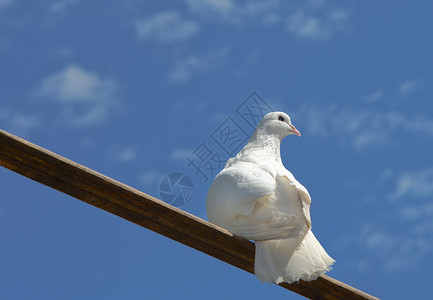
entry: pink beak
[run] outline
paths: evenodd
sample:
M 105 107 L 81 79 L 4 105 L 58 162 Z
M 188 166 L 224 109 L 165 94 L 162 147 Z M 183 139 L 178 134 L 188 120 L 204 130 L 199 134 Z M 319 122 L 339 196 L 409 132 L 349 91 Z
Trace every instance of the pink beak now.
M 292 133 L 300 137 L 301 135 L 299 131 L 294 127 L 296 126 L 290 125 L 291 129 L 291 132 L 294 132 Z

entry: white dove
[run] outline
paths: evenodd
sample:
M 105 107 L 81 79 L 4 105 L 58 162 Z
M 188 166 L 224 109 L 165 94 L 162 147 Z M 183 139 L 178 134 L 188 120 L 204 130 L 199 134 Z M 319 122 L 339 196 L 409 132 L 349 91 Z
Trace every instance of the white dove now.
M 209 221 L 230 231 L 235 234 L 244 238 L 256 241 L 255 264 L 255 274 L 263 282 L 270 282 L 279 283 L 284 281 L 290 283 L 296 282 L 300 280 L 310 281 L 330 270 L 330 266 L 335 262 L 326 252 L 311 231 L 310 207 L 311 199 L 307 189 L 297 181 L 291 173 L 282 164 L 280 153 L 280 144 L 283 138 L 291 133 L 300 136 L 299 131 L 292 125 L 290 117 L 282 112 L 271 112 L 264 116 L 246 145 L 235 157 L 228 160 L 224 168 L 216 177 L 211 185 L 207 195 L 206 207 Z

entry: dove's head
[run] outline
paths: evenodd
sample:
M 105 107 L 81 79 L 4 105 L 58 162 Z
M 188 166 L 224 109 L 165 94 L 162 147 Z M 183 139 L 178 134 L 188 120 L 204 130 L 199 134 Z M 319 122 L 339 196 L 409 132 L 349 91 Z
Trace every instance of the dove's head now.
M 282 139 L 283 138 L 288 135 L 293 134 L 301 136 L 300 132 L 296 129 L 294 125 L 292 125 L 290 117 L 286 113 L 282 112 L 270 112 L 264 116 L 257 127 L 257 130 L 263 131 L 269 134 L 276 135 Z

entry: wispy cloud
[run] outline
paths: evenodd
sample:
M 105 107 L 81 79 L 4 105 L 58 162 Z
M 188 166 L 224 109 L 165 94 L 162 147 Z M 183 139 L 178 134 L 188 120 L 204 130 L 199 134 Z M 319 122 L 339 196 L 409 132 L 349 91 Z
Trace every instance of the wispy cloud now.
M 82 103 L 100 101 L 104 99 L 111 98 L 117 87 L 114 81 L 109 79 L 104 79 L 95 73 L 87 70 L 75 64 L 70 64 L 60 71 L 50 75 L 43 79 L 38 89 L 38 93 L 44 96 L 50 97 L 55 101 L 66 103 Z
M 191 149 L 177 149 L 173 151 L 170 156 L 170 159 L 174 160 L 181 161 L 185 162 L 185 158 L 189 156 L 193 150 Z
M 364 101 L 370 103 L 376 102 L 384 98 L 384 92 L 380 90 L 378 90 L 371 93 L 369 94 L 364 97 Z
M 189 7 L 192 11 L 197 13 L 204 14 L 214 13 L 219 14 L 225 16 L 232 14 L 236 8 L 235 4 L 233 0 L 185 0 Z
M 2 127 L 9 131 L 18 135 L 24 136 L 28 134 L 32 130 L 36 129 L 42 126 L 42 120 L 40 117 L 33 114 L 16 111 L 12 111 L 8 109 L 0 109 L 0 124 L 3 124 Z
M 0 0 L 0 10 L 8 7 L 12 5 L 15 1 L 16 0 Z
M 36 95 L 62 105 L 62 117 L 69 125 L 76 126 L 85 126 L 103 123 L 118 106 L 118 100 L 117 96 L 118 86 L 114 80 L 104 78 L 94 72 L 86 70 L 82 67 L 75 64 L 70 64 L 60 71 L 47 76 L 41 82 L 36 91 Z
M 149 171 L 147 172 L 141 173 L 139 176 L 139 180 L 140 184 L 147 188 L 154 187 L 160 184 L 160 182 L 163 178 L 165 175 L 165 174 L 159 171 Z
M 199 27 L 198 23 L 192 20 L 185 20 L 179 13 L 172 11 L 169 11 L 160 13 L 149 18 L 135 21 L 135 27 L 138 37 L 142 39 L 150 39 L 168 43 L 178 41 L 186 40 L 197 34 L 199 31 Z
M 381 186 L 392 187 L 387 191 L 375 191 L 378 202 L 369 202 L 369 207 L 364 215 L 362 225 L 348 236 L 342 237 L 338 243 L 338 250 L 344 252 L 353 249 L 358 249 L 357 263 L 352 265 L 360 271 L 371 272 L 375 269 L 381 269 L 388 272 L 393 272 L 405 269 L 418 269 L 433 250 L 433 167 L 404 171 L 387 170 L 377 176 L 377 180 Z
M 391 194 L 390 198 L 393 200 L 405 199 L 405 203 L 411 199 L 418 198 L 428 198 L 433 200 L 433 168 L 426 169 L 404 172 L 397 176 L 394 190 Z
M 262 24 L 269 25 L 277 22 L 280 18 L 278 12 L 284 5 L 281 5 L 280 1 L 276 0 L 262 1 L 264 2 L 256 1 L 244 1 L 241 3 L 231 0 L 185 0 L 189 8 L 189 10 L 199 18 L 205 21 L 223 22 L 229 24 L 239 25 L 243 26 L 250 22 L 256 24 Z
M 367 224 L 362 228 L 357 241 L 362 248 L 366 248 L 370 253 L 368 265 L 383 266 L 385 270 L 391 272 L 412 267 L 415 268 L 422 262 L 424 256 L 428 254 L 433 248 L 433 243 L 430 237 L 431 233 L 427 234 L 421 234 L 414 230 L 409 230 L 403 233 L 398 233 L 389 231 L 378 225 L 372 224 Z
M 137 149 L 133 146 L 123 146 L 121 147 L 112 147 L 108 152 L 108 158 L 122 163 L 128 163 L 132 162 L 136 160 L 138 156 Z
M 416 80 L 409 80 L 400 84 L 399 88 L 399 92 L 404 95 L 408 94 L 414 91 L 420 87 L 420 82 Z
M 48 7 L 48 11 L 52 13 L 65 13 L 68 9 L 77 4 L 78 4 L 79 0 L 58 0 L 51 2 Z
M 403 220 L 418 220 L 422 219 L 427 218 L 431 219 L 433 215 L 433 203 L 421 203 L 414 205 L 413 206 L 413 202 L 411 206 L 406 205 L 401 208 L 400 210 L 400 214 Z
M 346 30 L 348 26 L 349 14 L 344 10 L 336 10 L 325 13 L 321 12 L 317 13 L 310 12 L 306 10 L 299 10 L 289 16 L 286 29 L 290 33 L 299 38 L 321 41 L 329 40 L 337 32 Z
M 336 137 L 340 144 L 344 146 L 348 145 L 358 149 L 362 149 L 378 147 L 389 145 L 398 134 L 405 133 L 413 135 L 416 134 L 422 134 L 426 137 L 433 138 L 433 120 L 423 115 L 408 115 L 397 112 L 384 112 L 371 109 L 355 110 L 348 108 L 339 107 L 336 105 L 330 105 L 326 107 L 312 106 L 304 106 L 293 113 L 300 119 L 304 121 L 310 133 L 321 138 Z
M 350 16 L 347 10 L 340 8 L 335 8 L 325 1 L 309 0 L 296 3 L 278 0 L 262 1 L 243 1 L 241 2 L 230 0 L 185 0 L 191 12 L 205 22 L 218 22 L 241 27 L 262 25 L 267 26 L 279 26 L 284 29 L 290 34 L 298 38 L 320 41 L 330 40 L 337 32 L 347 31 L 349 26 Z
M 169 81 L 176 83 L 186 83 L 194 76 L 198 73 L 206 72 L 220 68 L 224 65 L 226 59 L 229 52 L 229 48 L 225 47 L 220 50 L 214 51 L 202 56 L 191 55 L 175 63 L 173 69 L 169 72 L 168 77 Z

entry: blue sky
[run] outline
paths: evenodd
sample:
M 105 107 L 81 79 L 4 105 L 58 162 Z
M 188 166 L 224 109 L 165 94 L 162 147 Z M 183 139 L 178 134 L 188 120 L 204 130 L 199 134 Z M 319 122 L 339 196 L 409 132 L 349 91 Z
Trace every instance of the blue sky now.
M 433 246 L 433 87 L 432 3 L 428 1 L 334 1 L 328 0 L 272 1 L 197 0 L 146 2 L 130 0 L 100 2 L 76 0 L 50 0 L 40 1 L 0 0 L 0 127 L 84 165 L 157 197 L 160 182 L 168 173 L 179 172 L 188 176 L 194 184 L 194 197 L 182 208 L 206 220 L 205 199 L 210 180 L 206 181 L 185 161 L 203 141 L 225 160 L 228 156 L 212 141 L 212 133 L 230 117 L 249 135 L 252 130 L 235 110 L 255 90 L 273 109 L 287 112 L 302 134 L 301 138 L 290 136 L 282 142 L 283 163 L 309 191 L 312 197 L 311 213 L 315 235 L 337 263 L 329 275 L 381 298 L 394 299 L 421 299 L 429 296 Z M 152 299 L 184 298 L 233 299 L 273 297 L 302 298 L 277 286 L 262 284 L 253 276 L 189 248 L 1 168 L 0 227 L 0 295 L 2 299 Z

